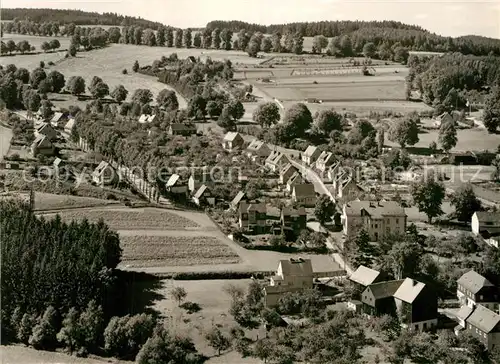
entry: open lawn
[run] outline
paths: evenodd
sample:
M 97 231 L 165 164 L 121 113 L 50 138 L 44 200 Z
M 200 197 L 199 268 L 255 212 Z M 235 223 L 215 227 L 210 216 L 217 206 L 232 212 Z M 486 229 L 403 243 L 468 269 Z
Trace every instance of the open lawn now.
M 169 230 L 192 228 L 199 227 L 195 222 L 177 214 L 174 212 L 155 209 L 143 208 L 145 209 L 105 209 L 83 210 L 64 211 L 60 213 L 61 217 L 64 221 L 81 220 L 85 218 L 92 222 L 96 222 L 102 219 L 113 229 L 122 230 L 150 229 Z
M 172 266 L 188 266 L 202 264 L 225 264 L 238 263 L 240 260 L 237 254 L 228 245 L 216 238 L 212 237 L 205 237 L 165 236 L 121 236 L 121 246 L 123 249 L 123 254 L 122 263 L 128 267 L 147 267 L 163 265 Z

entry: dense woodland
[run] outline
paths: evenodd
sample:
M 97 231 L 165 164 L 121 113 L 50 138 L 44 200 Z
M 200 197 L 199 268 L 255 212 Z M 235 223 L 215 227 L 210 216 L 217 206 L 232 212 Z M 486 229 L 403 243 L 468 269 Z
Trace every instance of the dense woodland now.
M 134 25 L 158 29 L 162 24 L 158 22 L 154 22 L 140 18 L 120 15 L 116 13 L 105 13 L 89 12 L 78 10 L 54 9 L 49 9 L 43 8 L 39 9 L 29 8 L 16 8 L 12 9 L 6 8 L 2 8 L 2 20 L 11 20 L 18 19 L 23 20 L 28 19 L 34 22 L 40 23 L 45 22 L 55 22 L 61 24 L 66 24 L 73 23 L 76 25 L 104 25 L 127 26 Z

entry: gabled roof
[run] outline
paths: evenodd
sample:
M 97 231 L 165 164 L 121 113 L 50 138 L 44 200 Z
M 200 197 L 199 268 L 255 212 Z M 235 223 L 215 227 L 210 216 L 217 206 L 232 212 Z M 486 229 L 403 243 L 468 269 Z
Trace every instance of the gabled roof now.
M 138 122 L 141 123 L 150 123 L 154 121 L 156 117 L 156 115 L 152 115 L 142 114 L 139 118 Z
M 52 126 L 48 123 L 41 123 L 36 129 L 39 133 L 46 129 L 50 129 L 54 130 Z
M 393 216 L 402 217 L 406 216 L 404 208 L 400 206 L 397 202 L 393 201 L 381 201 L 377 202 L 371 201 L 352 201 L 345 205 L 344 206 L 347 216 L 361 216 L 362 212 L 363 211 L 368 214 L 374 218 L 381 218 L 384 216 Z
M 237 132 L 229 132 L 225 134 L 224 141 L 233 141 L 237 138 L 238 138 L 242 139 L 241 135 Z
M 473 309 L 466 305 L 463 305 L 456 314 L 457 318 L 464 320 L 464 321 L 468 319 L 468 317 L 472 314 L 473 310 Z
M 410 278 L 406 278 L 397 291 L 395 292 L 394 297 L 411 304 L 418 296 L 424 288 L 425 284 L 417 281 Z
M 110 165 L 109 163 L 105 161 L 101 161 L 100 163 L 93 172 L 92 175 L 98 177 L 102 175 L 105 169 L 109 167 Z
M 281 169 L 280 174 L 282 174 L 283 175 L 287 173 L 291 170 L 298 171 L 297 168 L 290 163 L 288 163 Z
M 464 287 L 468 290 L 475 294 L 480 291 L 484 287 L 490 287 L 494 285 L 484 277 L 478 273 L 473 270 L 470 270 L 464 274 L 457 280 L 457 284 L 458 284 Z
M 274 164 L 275 165 L 279 164 L 279 162 L 288 163 L 289 161 L 287 157 L 282 153 L 278 151 L 273 151 L 271 153 L 266 160 L 266 163 Z
M 318 158 L 317 162 L 322 163 L 326 163 L 333 159 L 334 157 L 333 153 L 329 152 L 323 151 Z
M 476 211 L 475 213 L 477 217 L 480 224 L 488 223 L 492 223 L 495 225 L 500 225 L 500 212 L 499 212 L 498 212 Z
M 312 278 L 313 273 L 312 264 L 310 259 L 306 259 L 300 258 L 294 259 L 292 258 L 288 260 L 280 260 L 279 265 L 284 276 L 311 276 Z
M 35 139 L 32 144 L 32 147 L 40 148 L 41 147 L 47 147 L 47 148 L 52 146 L 52 144 L 48 138 L 45 135 L 41 134 L 40 133 Z
M 257 203 L 249 204 L 242 202 L 241 204 L 240 202 L 239 209 L 240 213 L 254 211 L 260 213 L 267 213 L 267 208 L 265 204 L 261 203 Z
M 197 191 L 193 197 L 198 199 L 202 197 L 204 193 L 208 191 L 208 186 L 204 185 L 202 185 Z
M 371 285 L 379 276 L 381 273 L 377 271 L 362 265 L 357 268 L 357 270 L 353 272 L 349 279 L 354 282 L 362 285 L 365 286 Z
M 400 287 L 405 280 L 394 280 L 392 281 L 386 281 L 373 284 L 369 285 L 365 290 L 370 290 L 376 299 L 381 299 L 389 297 L 392 297 L 395 293 Z
M 62 160 L 60 158 L 56 157 L 53 163 L 55 167 L 56 166 L 59 166 L 62 162 Z
M 255 139 L 251 141 L 247 148 L 248 151 L 258 151 L 266 147 L 269 152 L 269 149 L 265 143 L 266 142 L 261 141 L 257 139 Z
M 71 129 L 69 130 L 73 129 L 73 128 L 75 124 L 75 119 L 73 118 L 69 120 L 64 127 L 66 129 Z
M 58 122 L 63 118 L 64 114 L 61 112 L 55 112 L 52 118 L 51 117 L 51 122 Z
M 288 178 L 287 185 L 289 185 L 303 183 L 304 181 L 301 174 L 297 171 L 296 172 L 295 171 L 289 179 Z
M 315 146 L 309 145 L 311 146 L 308 146 L 304 153 L 305 156 L 310 157 L 317 155 L 320 153 L 319 149 Z
M 166 187 L 171 187 L 175 186 L 180 179 L 180 176 L 177 174 L 172 174 L 166 184 Z
M 238 205 L 245 196 L 245 192 L 241 191 L 238 192 L 238 193 L 233 200 L 232 199 L 231 205 L 234 206 Z
M 306 211 L 304 207 L 300 207 L 296 209 L 290 208 L 284 208 L 281 210 L 281 214 L 284 216 L 304 216 L 306 215 Z
M 303 197 L 307 197 L 316 196 L 315 190 L 313 184 L 305 183 L 303 184 L 297 184 L 293 186 L 293 192 L 295 196 Z
M 494 312 L 479 304 L 476 307 L 472 313 L 466 321 L 468 323 L 484 332 L 488 333 L 492 331 L 500 322 L 500 316 Z

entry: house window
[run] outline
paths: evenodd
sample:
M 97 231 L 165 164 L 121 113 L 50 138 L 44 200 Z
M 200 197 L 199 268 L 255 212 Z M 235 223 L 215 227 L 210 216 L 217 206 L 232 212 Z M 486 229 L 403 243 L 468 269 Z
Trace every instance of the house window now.
M 483 300 L 483 295 L 480 295 L 479 298 L 479 300 Z
M 375 224 L 375 228 L 377 229 L 378 228 L 378 224 Z
M 396 221 L 396 224 L 399 224 L 399 219 L 397 217 L 395 221 Z

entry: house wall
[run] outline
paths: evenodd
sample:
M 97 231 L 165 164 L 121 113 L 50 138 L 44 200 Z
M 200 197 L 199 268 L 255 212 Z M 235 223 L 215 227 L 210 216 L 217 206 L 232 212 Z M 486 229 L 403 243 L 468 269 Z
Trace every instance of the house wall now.
M 474 213 L 471 220 L 471 228 L 472 232 L 476 235 L 479 235 L 480 227 L 479 221 L 476 213 Z
M 438 308 L 437 297 L 433 291 L 426 285 L 417 297 L 412 304 L 412 323 L 426 322 L 438 319 L 437 318 L 438 312 Z

